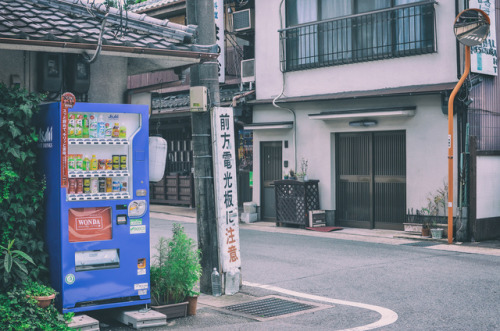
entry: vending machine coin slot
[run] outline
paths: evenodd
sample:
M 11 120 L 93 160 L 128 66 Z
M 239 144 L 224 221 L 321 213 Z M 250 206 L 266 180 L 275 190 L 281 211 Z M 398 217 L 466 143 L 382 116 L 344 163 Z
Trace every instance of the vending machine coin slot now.
M 117 215 L 116 218 L 116 224 L 119 225 L 123 225 L 127 224 L 127 215 L 123 214 L 119 215 Z

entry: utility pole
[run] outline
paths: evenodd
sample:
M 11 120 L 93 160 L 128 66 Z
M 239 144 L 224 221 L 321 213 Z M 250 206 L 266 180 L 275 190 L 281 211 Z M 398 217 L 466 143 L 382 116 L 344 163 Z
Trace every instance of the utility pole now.
M 200 292 L 208 294 L 212 294 L 211 275 L 213 268 L 219 269 L 219 259 L 217 237 L 217 224 L 215 208 L 211 129 L 210 111 L 205 112 L 191 112 L 195 190 L 195 197 L 197 213 L 197 222 L 198 244 L 202 254 L 201 262 L 202 274 L 200 281 Z M 187 23 L 199 26 L 196 43 L 203 45 L 216 45 L 216 38 L 214 14 L 214 0 L 186 0 Z M 209 105 L 220 105 L 220 99 L 218 77 L 218 62 L 214 61 L 190 67 L 190 86 L 204 86 L 208 89 Z

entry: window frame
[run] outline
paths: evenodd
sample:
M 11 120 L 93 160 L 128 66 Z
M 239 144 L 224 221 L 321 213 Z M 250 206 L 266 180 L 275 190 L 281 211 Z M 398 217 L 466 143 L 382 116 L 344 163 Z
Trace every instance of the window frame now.
M 285 28 L 280 30 L 282 71 L 286 72 L 321 67 L 415 55 L 433 53 L 437 51 L 437 44 L 435 0 L 418 0 L 403 4 L 396 5 L 396 0 L 390 0 L 390 7 L 363 12 L 359 12 L 359 0 L 350 0 L 351 12 L 353 14 L 324 19 L 317 19 L 322 17 L 322 0 L 316 0 L 317 11 L 316 16 L 317 20 L 299 24 L 289 24 L 290 16 L 294 15 L 291 5 L 297 13 L 296 0 L 285 0 Z M 309 30 L 306 34 L 316 33 L 316 36 L 308 37 L 314 41 L 315 49 L 306 52 L 311 53 L 310 60 L 300 64 L 302 57 L 290 55 L 300 52 L 300 41 L 286 36 L 287 31 L 291 31 L 292 29 Z M 382 39 L 382 44 L 377 44 L 375 34 L 371 33 L 369 38 L 360 41 L 360 36 L 363 36 L 363 29 L 367 30 L 376 24 L 382 27 L 382 31 L 374 30 Z M 345 35 L 347 40 L 342 41 L 335 46 L 328 47 L 328 34 L 335 35 Z M 322 28 L 328 25 L 334 26 L 338 23 L 349 22 L 344 30 L 328 29 Z M 388 24 L 383 26 L 384 22 L 377 22 L 374 15 L 387 15 L 386 20 Z M 328 53 L 327 48 L 334 48 L 341 51 L 336 53 Z M 413 33 L 413 37 L 409 31 L 417 25 L 421 27 Z M 433 7 L 431 15 L 422 10 Z M 306 37 L 302 37 L 303 43 L 306 44 Z M 401 38 L 401 32 L 406 34 Z M 385 26 L 390 29 L 384 31 Z M 310 31 L 314 27 L 315 31 Z M 421 39 L 416 40 L 417 36 Z M 338 39 L 330 38 L 335 41 Z

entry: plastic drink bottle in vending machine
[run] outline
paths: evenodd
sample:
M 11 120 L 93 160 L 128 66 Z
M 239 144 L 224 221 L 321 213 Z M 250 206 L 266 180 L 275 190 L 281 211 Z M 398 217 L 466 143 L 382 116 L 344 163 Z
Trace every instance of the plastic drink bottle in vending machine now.
M 126 127 L 122 125 L 121 127 L 120 125 L 119 132 L 119 138 L 126 138 Z
M 69 113 L 68 116 L 68 137 L 70 138 L 74 138 L 75 136 L 75 114 L 73 113 Z
M 76 154 L 76 165 L 75 169 L 78 170 L 83 170 L 83 155 L 81 154 Z
M 89 121 L 88 116 L 89 115 L 85 114 L 83 116 L 82 138 L 89 138 Z
M 120 132 L 119 123 L 115 123 L 113 128 L 112 135 L 113 138 L 119 138 L 120 136 Z
M 76 168 L 76 164 L 75 155 L 73 154 L 69 154 L 68 161 L 68 169 L 71 170 L 75 170 Z
M 105 138 L 106 130 L 106 123 L 104 122 L 104 118 L 102 114 L 101 114 L 98 116 L 97 127 L 98 138 Z
M 89 119 L 89 138 L 98 138 L 97 125 L 97 119 L 94 114 L 90 114 Z
M 105 125 L 105 138 L 112 138 L 112 131 L 113 129 L 110 123 L 106 122 Z
M 98 193 L 98 178 L 94 177 L 93 176 L 90 180 L 90 192 L 93 193 Z
M 91 171 L 95 171 L 98 170 L 98 161 L 95 155 L 92 155 L 92 157 L 90 161 L 90 169 Z
M 83 114 L 76 114 L 75 123 L 75 138 L 82 138 L 83 128 Z
M 83 169 L 81 170 L 85 171 L 89 171 L 90 169 L 90 160 L 86 154 L 83 160 Z

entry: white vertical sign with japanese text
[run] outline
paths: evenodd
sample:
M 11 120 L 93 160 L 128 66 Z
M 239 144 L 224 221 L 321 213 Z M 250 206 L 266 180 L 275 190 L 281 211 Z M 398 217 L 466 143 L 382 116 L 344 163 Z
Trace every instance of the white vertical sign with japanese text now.
M 219 83 L 225 83 L 225 36 L 224 31 L 225 27 L 224 22 L 224 0 L 214 0 L 214 14 L 216 30 L 216 41 L 219 55 L 217 60 L 218 64 L 218 73 Z
M 238 214 L 236 164 L 234 131 L 233 108 L 227 107 L 213 107 L 212 119 L 214 170 L 214 181 L 218 235 L 219 257 L 223 273 L 241 267 Z
M 498 76 L 498 66 L 497 47 L 495 19 L 495 0 L 469 0 L 469 8 L 478 8 L 485 12 L 490 17 L 490 31 L 485 41 L 480 45 L 471 47 L 471 71 L 475 73 Z

